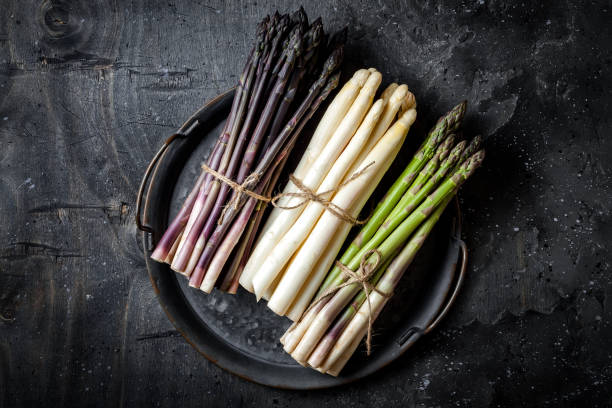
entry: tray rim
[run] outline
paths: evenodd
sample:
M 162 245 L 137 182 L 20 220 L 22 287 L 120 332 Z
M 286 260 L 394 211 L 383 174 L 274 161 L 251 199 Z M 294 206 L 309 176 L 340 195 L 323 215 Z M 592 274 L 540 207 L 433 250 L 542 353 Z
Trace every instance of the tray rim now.
M 224 370 L 251 382 L 280 389 L 308 390 L 329 388 L 346 384 L 362 379 L 385 367 L 403 355 L 419 338 L 433 330 L 450 310 L 461 288 L 464 279 L 467 262 L 467 248 L 464 242 L 460 239 L 461 221 L 461 213 L 458 200 L 454 200 L 455 215 L 454 224 L 451 228 L 449 248 L 448 252 L 452 252 L 451 244 L 454 239 L 457 248 L 455 255 L 446 253 L 446 258 L 455 258 L 450 270 L 451 277 L 442 301 L 439 305 L 437 310 L 424 329 L 411 328 L 400 337 L 405 339 L 397 352 L 359 375 L 333 377 L 328 375 L 324 375 L 310 369 L 311 373 L 321 376 L 322 383 L 316 385 L 300 386 L 274 383 L 265 379 L 260 379 L 228 366 L 222 360 L 213 357 L 193 340 L 180 321 L 185 317 L 176 316 L 171 312 L 169 303 L 164 292 L 157 284 L 155 269 L 165 266 L 150 259 L 150 255 L 154 230 L 146 222 L 150 206 L 151 193 L 161 164 L 174 140 L 186 137 L 209 115 L 211 110 L 223 103 L 232 95 L 235 88 L 231 88 L 215 97 L 206 103 L 187 119 L 177 132 L 167 139 L 147 167 L 138 192 L 135 222 L 142 235 L 143 254 L 145 259 L 148 275 L 159 302 L 167 317 L 176 329 L 186 341 L 208 360 Z M 223 341 L 224 345 L 242 354 L 246 354 L 227 341 Z M 182 293 L 181 299 L 194 315 L 196 314 L 192 307 Z M 263 359 L 256 359 L 265 364 L 277 365 L 282 364 L 267 361 Z M 178 280 L 175 273 L 166 267 L 171 272 L 172 278 L 178 286 Z M 143 195 L 148 183 L 148 187 L 143 209 Z M 459 261 L 461 257 L 461 265 L 459 269 L 459 274 L 455 274 Z M 302 367 L 286 365 L 289 369 L 302 369 Z M 212 335 L 219 337 L 209 328 Z M 144 221 L 140 217 L 142 213 Z

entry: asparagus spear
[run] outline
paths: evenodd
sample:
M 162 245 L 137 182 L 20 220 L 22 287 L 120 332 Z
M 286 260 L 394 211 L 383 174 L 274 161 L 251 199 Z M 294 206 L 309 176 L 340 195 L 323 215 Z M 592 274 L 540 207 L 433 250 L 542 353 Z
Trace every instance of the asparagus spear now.
M 232 263 L 219 288 L 223 291 L 234 294 L 237 292 L 238 280 L 250 253 L 256 235 L 265 210 L 267 206 L 266 202 L 260 201 L 255 205 L 254 213 L 249 220 L 247 226 L 238 243 L 239 249 L 234 253 Z M 289 156 L 285 156 L 283 160 L 279 165 L 264 191 L 266 196 L 270 197 Z
M 203 172 L 197 181 L 193 191 L 195 195 L 190 194 L 186 200 L 182 208 L 164 234 L 152 254 L 152 258 L 161 262 L 168 256 L 168 251 L 177 239 L 179 229 L 185 230 L 185 226 L 189 219 L 193 208 L 198 198 L 198 194 L 202 194 L 200 201 L 209 192 L 210 188 L 211 175 Z M 242 95 L 241 90 L 236 92 L 232 105 L 228 119 L 225 124 L 221 134 L 213 150 L 210 155 L 207 163 L 210 168 L 217 170 L 229 139 L 229 133 L 233 126 Z M 257 63 L 266 32 L 266 18 L 258 26 L 256 44 L 251 51 L 241 77 L 242 84 L 244 82 L 244 78 L 248 73 Z M 196 206 L 198 212 L 200 208 Z M 191 226 L 186 229 L 190 230 Z
M 292 24 L 296 25 L 300 25 L 303 27 L 308 27 L 308 18 L 303 6 L 299 6 L 301 7 L 291 15 L 290 18 Z
M 242 88 L 239 84 L 238 90 L 244 89 L 243 93 L 248 96 L 239 104 L 237 118 L 231 133 L 226 154 L 218 171 L 227 177 L 233 178 L 244 143 L 257 109 L 256 105 L 259 99 L 263 82 L 259 83 L 259 88 L 253 88 L 255 68 L 260 69 L 262 65 L 259 61 L 264 61 L 263 66 L 269 68 L 276 44 L 285 29 L 283 25 L 284 20 L 275 15 L 272 21 L 264 20 L 268 29 L 256 55 L 257 59 L 253 65 L 252 70 Z M 198 213 L 197 224 L 197 229 L 187 237 L 189 243 L 179 255 L 173 265 L 173 269 L 184 272 L 187 276 L 191 274 L 203 250 L 204 245 L 212 232 L 214 225 L 228 194 L 228 186 L 216 180 L 212 183 L 211 193 L 206 201 L 205 210 Z M 259 77 L 260 81 L 265 81 L 267 71 L 265 70 Z M 247 107 L 247 102 L 252 105 Z
M 205 179 L 206 173 L 201 172 L 192 191 L 188 195 L 179 212 L 165 232 L 152 253 L 150 258 L 164 263 L 175 242 L 179 240 L 182 233 L 193 208 L 196 199 Z

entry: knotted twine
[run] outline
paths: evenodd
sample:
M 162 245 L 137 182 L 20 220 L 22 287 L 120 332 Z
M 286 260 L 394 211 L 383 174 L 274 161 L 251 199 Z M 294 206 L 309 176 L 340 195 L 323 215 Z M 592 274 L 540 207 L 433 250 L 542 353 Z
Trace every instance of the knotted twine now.
M 372 309 L 370 299 L 370 295 L 373 291 L 386 298 L 390 298 L 392 294 L 385 293 L 376 288 L 369 282 L 376 270 L 383 256 L 378 249 L 370 249 L 363 254 L 358 268 L 355 272 L 339 261 L 334 262 L 347 280 L 343 283 L 326 289 L 319 297 L 315 299 L 303 313 L 299 320 L 294 323 L 293 328 L 297 327 L 302 320 L 308 313 L 312 309 L 322 301 L 327 298 L 333 295 L 341 289 L 352 284 L 357 284 L 361 285 L 366 296 L 366 300 L 368 305 L 368 322 L 366 342 L 367 355 L 371 355 L 371 343 L 373 319 Z M 373 255 L 377 255 L 372 263 L 368 263 L 368 258 Z
M 250 197 L 270 204 L 277 208 L 285 209 L 289 210 L 297 208 L 311 201 L 319 203 L 328 211 L 337 217 L 353 225 L 363 225 L 367 220 L 360 220 L 353 216 L 346 210 L 324 197 L 329 194 L 337 192 L 341 188 L 364 174 L 375 162 L 373 161 L 352 175 L 342 183 L 336 187 L 317 194 L 315 191 L 309 188 L 299 179 L 292 174 L 289 177 L 292 183 L 300 190 L 296 192 L 281 193 L 269 198 L 247 188 L 250 184 L 255 183 L 260 179 L 261 175 L 257 173 L 252 173 L 240 184 L 207 166 L 206 164 L 202 164 L 202 169 L 217 179 L 226 184 L 236 192 L 233 198 L 223 210 L 219 219 L 218 224 L 222 223 L 227 208 L 232 206 L 236 211 L 239 207 L 240 194 L 244 194 Z M 277 204 L 282 197 L 291 197 L 302 198 L 303 200 L 294 205 L 288 206 Z

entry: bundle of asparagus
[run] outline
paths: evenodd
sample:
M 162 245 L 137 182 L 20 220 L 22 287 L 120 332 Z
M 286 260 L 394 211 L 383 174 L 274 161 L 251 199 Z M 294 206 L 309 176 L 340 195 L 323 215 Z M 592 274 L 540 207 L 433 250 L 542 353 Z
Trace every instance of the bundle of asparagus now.
M 376 208 L 372 216 L 346 250 L 335 267 L 330 270 L 320 287 L 315 298 L 302 317 L 290 327 L 280 340 L 284 348 L 298 362 L 334 376 L 339 373 L 366 334 L 369 354 L 371 324 L 383 308 L 399 281 L 459 187 L 469 178 L 484 159 L 484 150 L 480 150 L 481 139 L 477 136 L 469 143 L 462 141 L 455 143 L 455 133 L 463 117 L 467 105 L 463 101 L 439 120 L 413 158 Z M 367 272 L 367 283 L 348 277 L 345 268 L 363 276 Z
M 333 100 L 319 124 L 304 155 L 294 173 L 295 178 L 287 184 L 278 205 L 271 213 L 254 250 L 247 262 L 239 283 L 260 298 L 268 299 L 268 307 L 278 314 L 297 319 L 306 307 L 332 264 L 356 217 L 397 154 L 416 116 L 415 99 L 406 85 L 391 84 L 373 104 L 374 98 L 382 79 L 380 72 L 372 68 L 358 70 Z M 316 193 L 316 199 L 305 202 L 301 193 L 305 188 Z
M 222 289 L 235 293 L 238 285 L 239 272 L 244 265 L 257 232 L 266 201 L 260 200 L 270 194 L 302 129 L 320 105 L 337 85 L 346 35 L 345 29 L 329 37 L 324 33 L 320 17 L 309 25 L 305 10 L 301 9 L 291 16 L 276 13 L 271 17 L 267 16 L 258 26 L 257 40 L 248 58 L 235 92 L 231 110 L 223 129 L 194 187 L 152 254 L 152 259 L 170 264 L 172 269 L 188 277 L 190 286 L 209 292 L 218 284 Z M 228 263 L 231 254 L 234 261 Z

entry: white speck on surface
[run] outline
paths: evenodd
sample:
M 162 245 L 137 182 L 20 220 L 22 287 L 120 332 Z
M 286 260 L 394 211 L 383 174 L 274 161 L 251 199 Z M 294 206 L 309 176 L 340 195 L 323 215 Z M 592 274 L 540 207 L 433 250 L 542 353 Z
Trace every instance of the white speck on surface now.
M 4 119 L 2 120 L 7 121 L 8 119 L 8 117 L 6 116 L 2 118 Z

